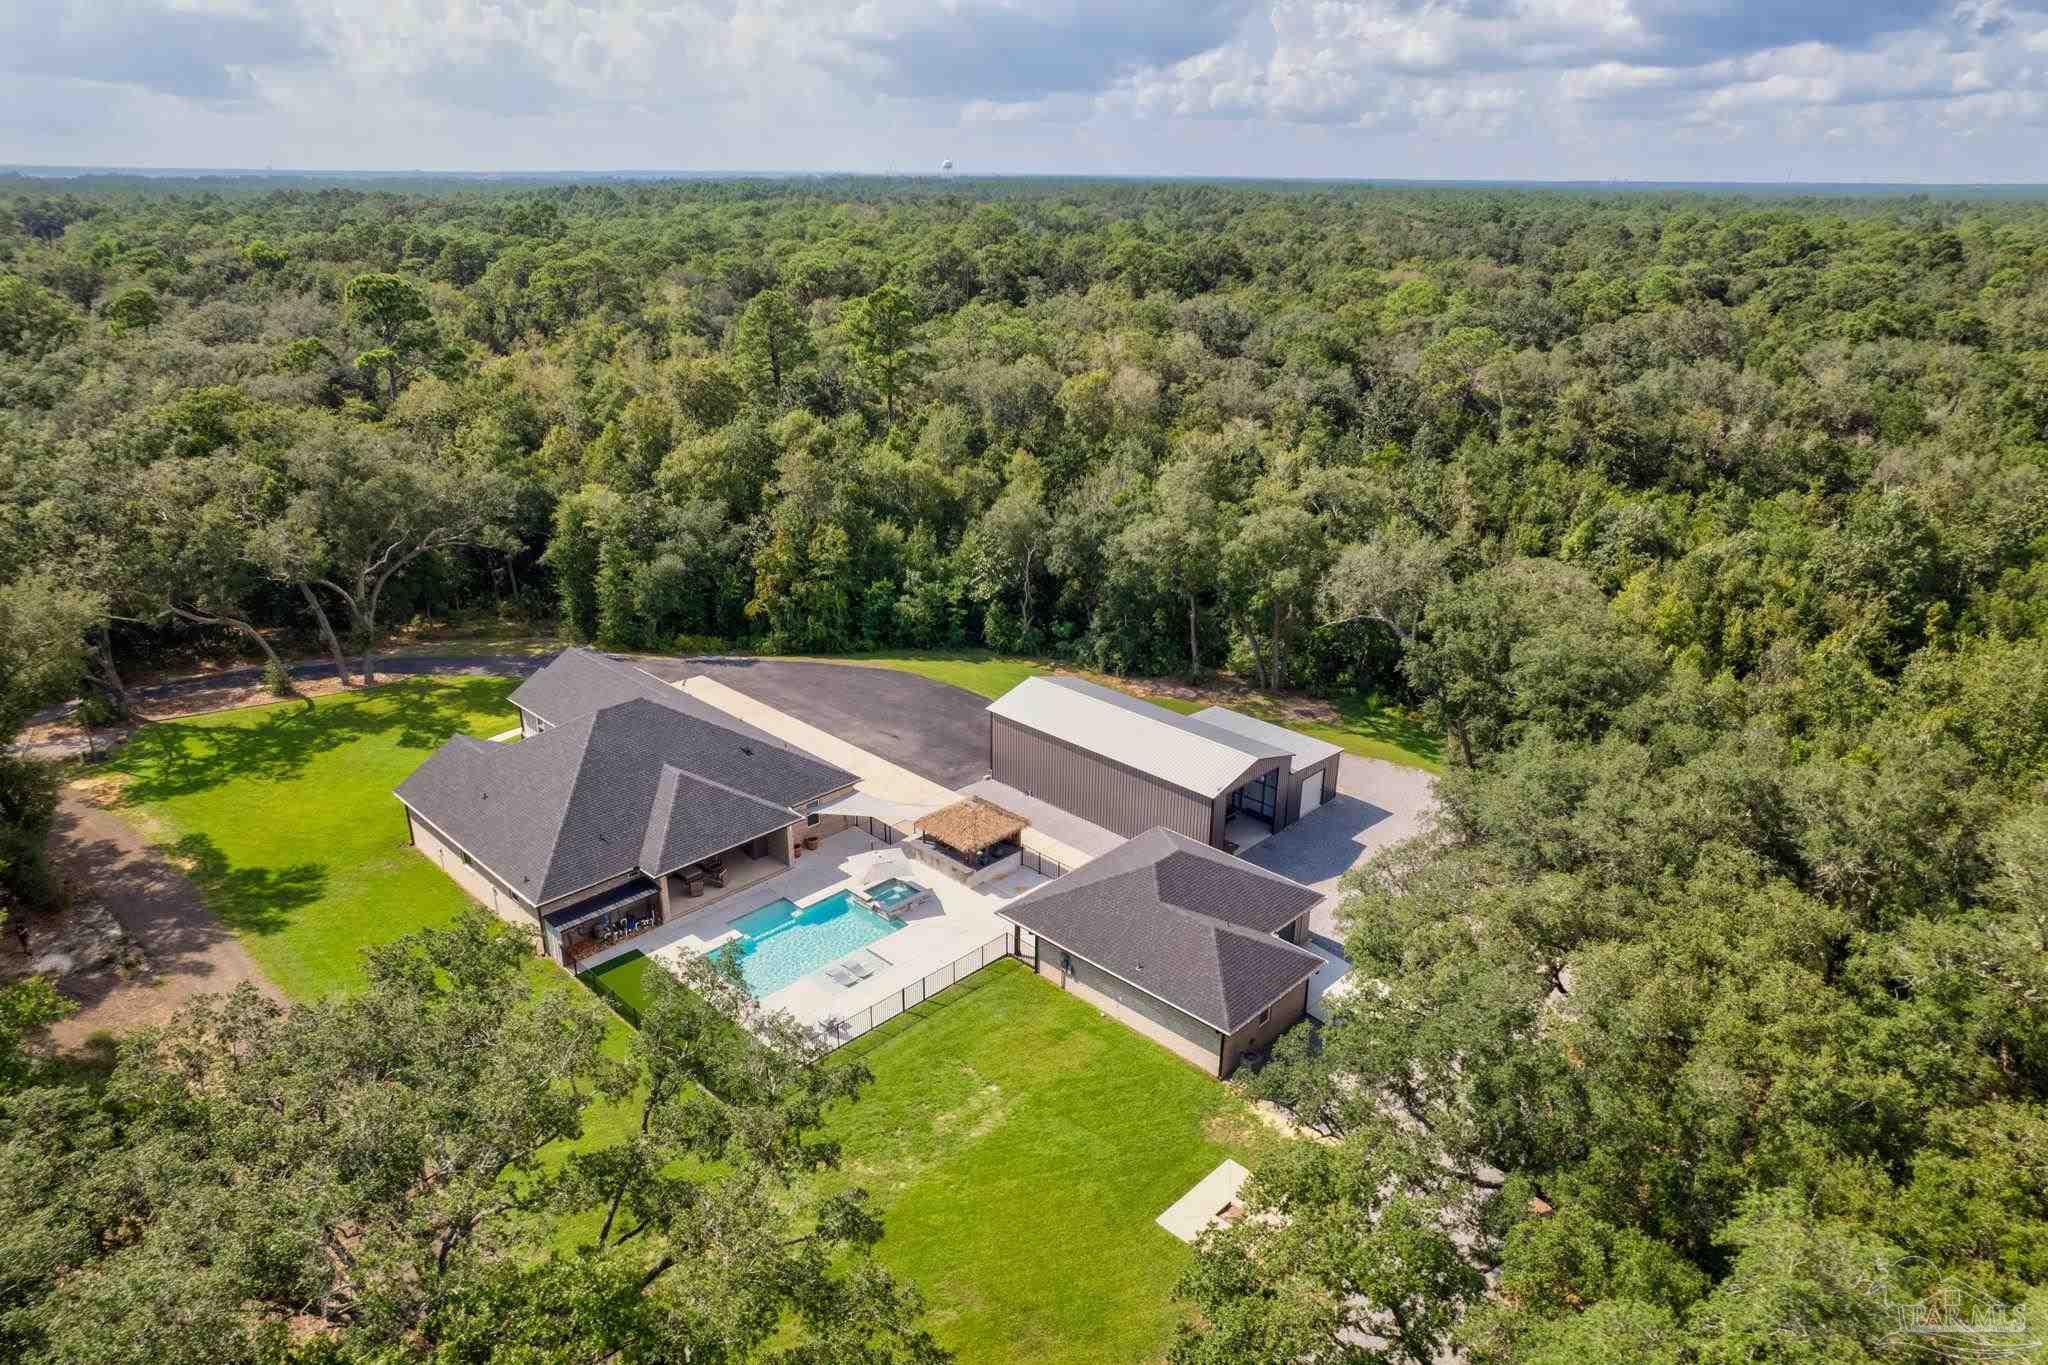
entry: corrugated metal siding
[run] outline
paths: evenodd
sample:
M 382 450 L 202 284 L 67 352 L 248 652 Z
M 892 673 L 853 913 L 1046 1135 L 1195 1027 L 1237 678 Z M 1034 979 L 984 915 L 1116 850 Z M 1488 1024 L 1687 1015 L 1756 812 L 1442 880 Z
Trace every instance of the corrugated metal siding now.
M 1323 803 L 1327 805 L 1338 793 L 1337 787 L 1338 767 L 1342 758 L 1338 755 L 1306 768 L 1292 772 L 1285 779 L 1280 811 L 1282 828 L 1301 818 L 1301 788 L 1316 771 L 1324 774 Z
M 1146 774 L 1139 773 L 1076 746 L 1027 729 L 1004 718 L 991 715 L 991 775 L 1031 795 L 1119 834 L 1132 836 L 1159 825 L 1213 845 L 1218 835 L 1212 802 Z

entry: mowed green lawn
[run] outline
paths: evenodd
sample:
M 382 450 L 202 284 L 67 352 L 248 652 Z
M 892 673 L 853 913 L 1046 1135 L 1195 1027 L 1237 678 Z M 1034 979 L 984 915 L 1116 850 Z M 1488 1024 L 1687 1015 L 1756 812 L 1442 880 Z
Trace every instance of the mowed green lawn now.
M 877 1082 L 831 1121 L 849 1162 L 829 1183 L 867 1186 L 886 1220 L 882 1259 L 927 1294 L 933 1331 L 966 1362 L 1152 1361 L 1162 1354 L 1181 1311 L 1169 1295 L 1190 1254 L 1152 1220 L 1227 1155 L 1249 1161 L 1275 1137 L 1224 1087 L 1014 963 L 997 964 L 841 1052 L 871 1066 Z M 468 898 L 407 844 L 403 815 L 390 790 L 453 733 L 487 736 L 509 726 L 508 683 L 494 678 L 395 682 L 375 690 L 145 726 L 111 766 L 124 780 L 124 811 L 186 862 L 216 911 L 288 997 L 306 1000 L 361 985 L 360 948 L 452 919 Z M 612 1139 L 635 1122 L 631 1102 L 591 1112 L 585 1142 Z M 604 970 L 607 985 L 637 1003 L 647 960 L 636 955 Z M 534 959 L 536 987 L 567 980 L 551 963 Z M 608 1045 L 621 1053 L 630 1035 L 622 1022 Z
M 843 1143 L 847 1164 L 831 1183 L 868 1188 L 885 1220 L 881 1261 L 926 1292 L 933 1333 L 967 1365 L 995 1362 L 1140 1362 L 1161 1359 L 1184 1310 L 1171 1299 L 1171 1287 L 1190 1261 L 1190 1250 L 1155 1224 L 1156 1217 L 1228 1156 L 1255 1165 L 1259 1149 L 1279 1140 L 1230 1090 L 1012 960 L 988 968 L 834 1055 L 863 1059 L 877 1077 L 870 1090 L 834 1115 L 830 1129 Z
M 186 866 L 214 911 L 241 941 L 267 977 L 292 1000 L 307 1000 L 362 985 L 361 949 L 448 922 L 472 900 L 408 844 L 405 818 L 391 790 L 447 739 L 459 732 L 485 738 L 517 723 L 507 698 L 516 681 L 496 678 L 445 678 L 398 681 L 374 689 L 144 726 L 108 767 L 124 779 L 121 812 Z M 586 1142 L 609 1140 L 633 1128 L 638 1116 L 631 1103 L 596 1105 L 586 1116 Z M 571 979 L 558 966 L 536 955 L 530 973 L 537 989 L 566 987 Z M 607 1036 L 607 1051 L 622 1057 L 632 1034 L 621 1022 Z
M 1228 1089 L 1012 960 L 992 965 L 836 1053 L 827 1065 L 864 1061 L 876 1078 L 855 1102 L 835 1109 L 827 1126 L 844 1150 L 843 1168 L 819 1179 L 819 1193 L 857 1185 L 868 1190 L 885 1222 L 880 1261 L 926 1294 L 930 1330 L 967 1365 L 1037 1362 L 1148 1362 L 1161 1358 L 1183 1311 L 1170 1294 L 1191 1253 L 1155 1223 L 1156 1217 L 1228 1156 L 1255 1166 L 1259 1153 L 1280 1140 Z M 651 959 L 630 952 L 583 976 L 629 1008 L 644 1007 Z
M 309 999 L 362 984 L 360 948 L 450 920 L 470 900 L 441 871 L 409 847 L 404 812 L 391 791 L 440 745 L 458 732 L 486 738 L 517 723 L 506 698 L 516 683 L 496 677 L 396 681 L 364 692 L 227 712 L 142 727 L 109 767 L 125 778 L 122 811 L 187 867 L 216 914 L 236 934 L 267 977 L 292 999 Z

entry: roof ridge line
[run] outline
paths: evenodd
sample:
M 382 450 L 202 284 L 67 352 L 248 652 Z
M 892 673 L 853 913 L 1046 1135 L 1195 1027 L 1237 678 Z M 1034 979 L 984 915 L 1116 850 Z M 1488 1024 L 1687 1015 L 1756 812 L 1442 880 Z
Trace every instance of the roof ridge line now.
M 1285 945 L 1312 956 L 1317 956 L 1299 945 L 1280 937 L 1276 931 L 1262 931 L 1236 924 L 1213 915 L 1168 901 L 1162 893 L 1157 896 L 1161 908 L 1201 924 L 1256 942 L 1270 942 Z M 1156 864 L 1132 870 L 1134 874 L 1149 872 L 1153 874 L 1156 892 Z
M 785 811 L 794 816 L 799 816 L 803 813 L 795 807 L 773 801 L 724 783 L 692 769 L 683 768 L 665 761 L 662 765 L 664 773 L 673 772 L 714 788 L 736 795 L 778 811 Z
M 1023 682 L 1045 682 L 1102 707 L 1106 707 L 1145 723 L 1188 737 L 1241 758 L 1259 757 L 1195 729 L 1190 729 L 1162 717 L 1175 715 L 1177 719 L 1186 719 L 1147 699 L 1126 694 L 1117 694 L 1127 700 L 1163 713 L 1157 716 L 1128 708 L 1095 693 L 1095 689 L 1114 691 L 1084 679 L 1055 676 L 1028 678 Z M 1071 683 L 1081 683 L 1082 687 L 1073 687 Z

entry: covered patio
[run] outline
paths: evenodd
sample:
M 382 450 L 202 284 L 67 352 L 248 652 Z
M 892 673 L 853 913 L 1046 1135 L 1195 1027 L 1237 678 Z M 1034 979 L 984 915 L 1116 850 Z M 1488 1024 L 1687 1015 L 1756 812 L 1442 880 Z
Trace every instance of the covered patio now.
M 753 839 L 657 877 L 640 876 L 582 900 L 549 911 L 542 916 L 544 954 L 574 970 L 663 926 L 690 918 L 700 911 L 788 871 L 800 855 L 791 828 Z
M 637 877 L 607 892 L 549 912 L 542 916 L 543 953 L 573 970 L 579 963 L 628 939 L 638 937 L 663 923 L 663 907 L 658 887 L 646 877 Z

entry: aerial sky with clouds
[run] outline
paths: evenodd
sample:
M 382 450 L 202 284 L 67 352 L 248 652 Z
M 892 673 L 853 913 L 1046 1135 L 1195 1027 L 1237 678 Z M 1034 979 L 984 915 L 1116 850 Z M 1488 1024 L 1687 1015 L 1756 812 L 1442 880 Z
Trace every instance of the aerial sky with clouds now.
M 2003 182 L 2048 180 L 2048 0 L 0 0 L 0 163 L 158 167 L 507 170 L 723 169 L 932 170 L 949 157 L 964 171 L 1438 178 Z

